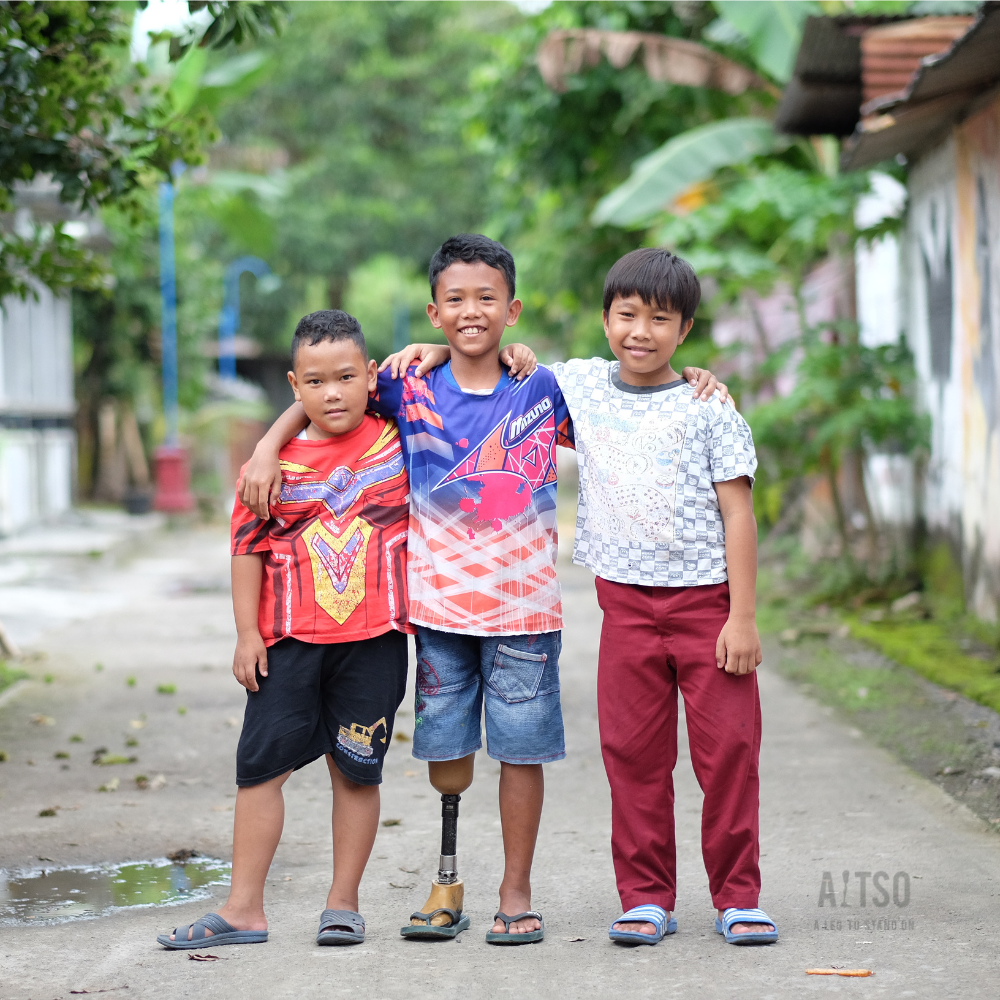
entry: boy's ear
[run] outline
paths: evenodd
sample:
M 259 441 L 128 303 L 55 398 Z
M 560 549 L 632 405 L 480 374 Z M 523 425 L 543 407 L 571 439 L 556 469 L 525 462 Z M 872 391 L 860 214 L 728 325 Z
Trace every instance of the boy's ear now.
M 377 387 L 378 365 L 374 359 L 370 359 L 368 363 L 367 374 L 367 382 L 369 394 L 374 393 Z
M 293 391 L 296 402 L 301 402 L 301 396 L 297 384 L 296 377 L 294 371 L 287 371 L 287 377 L 290 385 Z
M 609 312 L 603 309 L 602 313 L 604 332 L 607 339 L 610 335 L 609 326 Z
M 682 325 L 678 339 L 678 345 L 682 344 L 693 327 L 693 317 L 682 324 Z
M 442 329 L 442 324 L 439 314 L 439 311 L 435 301 L 433 301 L 427 304 L 426 310 L 429 320 L 436 329 Z
M 521 300 L 514 298 L 509 304 L 505 324 L 508 328 L 515 325 L 521 313 L 523 306 Z

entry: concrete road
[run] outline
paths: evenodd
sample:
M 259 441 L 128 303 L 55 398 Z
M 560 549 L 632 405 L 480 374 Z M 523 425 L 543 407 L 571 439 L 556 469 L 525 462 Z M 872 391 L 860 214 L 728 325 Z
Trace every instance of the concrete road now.
M 763 666 L 762 906 L 778 921 L 782 942 L 771 948 L 732 948 L 716 935 L 699 846 L 700 796 L 684 746 L 678 768 L 679 932 L 655 948 L 623 949 L 607 941 L 607 925 L 619 912 L 609 851 L 609 796 L 599 752 L 595 702 L 596 654 L 601 617 L 589 572 L 562 565 L 566 614 L 562 685 L 569 758 L 546 768 L 547 796 L 534 874 L 535 904 L 546 916 L 546 942 L 517 948 L 491 948 L 482 940 L 496 906 L 502 859 L 496 788 L 499 767 L 481 753 L 476 783 L 463 798 L 459 845 L 472 929 L 455 942 L 420 943 L 401 940 L 397 930 L 425 898 L 438 851 L 439 803 L 404 742 L 395 742 L 387 759 L 382 816 L 402 822 L 381 829 L 361 893 L 369 940 L 357 948 L 319 948 L 313 943 L 330 871 L 329 785 L 322 761 L 298 772 L 286 785 L 287 823 L 267 888 L 271 938 L 267 945 L 206 949 L 221 961 L 200 963 L 155 945 L 155 934 L 195 919 L 225 897 L 164 908 L 129 908 L 101 918 L 52 925 L 0 927 L 0 999 L 41 1000 L 103 990 L 129 998 L 229 997 L 517 997 L 534 995 L 659 997 L 796 997 L 830 993 L 861 997 L 994 997 L 1000 946 L 989 915 L 996 901 L 1000 841 L 965 809 L 850 731 Z M 181 847 L 228 859 L 235 755 L 243 697 L 229 670 L 234 635 L 228 594 L 219 585 L 227 571 L 226 538 L 220 530 L 170 534 L 101 585 L 117 607 L 44 632 L 35 643 L 49 658 L 31 669 L 54 680 L 30 684 L 0 707 L 0 744 L 11 756 L 0 768 L 0 868 L 157 858 Z M 95 768 L 89 758 L 98 746 L 140 758 L 133 764 Z M 807 967 L 872 968 L 868 979 L 805 976 Z M 886 906 L 866 875 L 863 907 L 858 873 L 888 873 Z M 166 779 L 159 790 L 137 790 L 132 777 L 138 772 Z M 412 732 L 412 701 L 408 697 L 396 722 L 399 732 Z M 121 779 L 116 793 L 97 792 L 114 773 Z M 173 695 L 155 693 L 163 682 L 177 685 Z

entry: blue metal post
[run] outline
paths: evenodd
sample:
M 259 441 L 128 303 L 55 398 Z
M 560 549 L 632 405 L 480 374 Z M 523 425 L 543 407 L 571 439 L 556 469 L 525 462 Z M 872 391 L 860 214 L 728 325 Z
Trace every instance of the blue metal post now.
M 236 380 L 235 337 L 240 328 L 240 298 L 239 281 L 243 272 L 253 273 L 258 280 L 271 273 L 270 269 L 264 261 L 254 256 L 244 256 L 231 263 L 226 269 L 224 279 L 224 302 L 219 321 L 219 375 L 222 380 Z
M 160 284 L 162 307 L 161 338 L 163 404 L 166 429 L 165 443 L 169 446 L 176 446 L 178 442 L 178 383 L 176 305 L 175 255 L 173 215 L 174 189 L 172 182 L 162 182 L 159 186 L 159 222 Z

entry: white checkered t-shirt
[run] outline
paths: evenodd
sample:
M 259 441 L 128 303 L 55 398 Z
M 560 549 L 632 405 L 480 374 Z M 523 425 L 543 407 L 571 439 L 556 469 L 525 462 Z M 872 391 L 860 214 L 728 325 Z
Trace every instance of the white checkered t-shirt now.
M 715 397 L 706 402 L 693 399 L 693 388 L 682 380 L 655 387 L 626 386 L 618 377 L 618 363 L 598 358 L 551 364 L 572 416 L 579 467 L 579 498 L 573 560 L 612 582 L 658 586 L 713 585 L 727 580 L 724 528 L 714 483 L 748 476 L 752 484 L 757 464 L 750 428 L 736 410 Z

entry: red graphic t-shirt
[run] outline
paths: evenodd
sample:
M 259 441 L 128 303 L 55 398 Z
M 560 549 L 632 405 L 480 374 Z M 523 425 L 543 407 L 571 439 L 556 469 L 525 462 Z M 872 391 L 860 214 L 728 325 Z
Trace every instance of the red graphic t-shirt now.
M 393 629 L 412 634 L 414 628 L 408 624 L 406 578 L 408 502 L 409 486 L 396 422 L 367 414 L 358 428 L 346 434 L 321 441 L 293 438 L 279 453 L 282 475 L 280 499 L 271 506 L 271 519 L 263 521 L 236 501 L 231 522 L 231 554 L 263 554 L 264 572 L 258 618 L 261 635 L 268 647 L 287 635 L 311 643 L 338 643 L 374 637 Z

